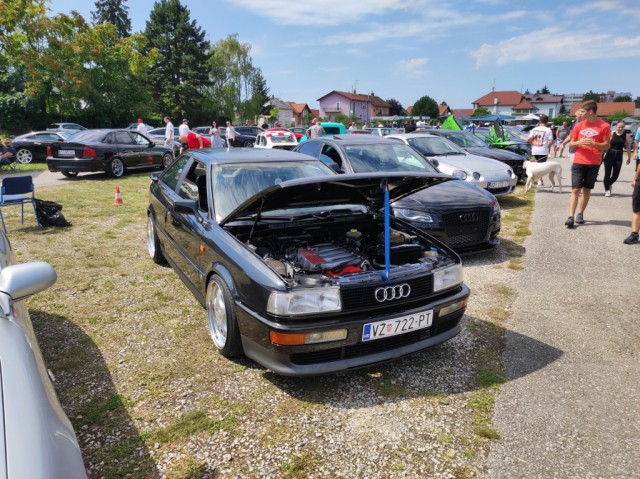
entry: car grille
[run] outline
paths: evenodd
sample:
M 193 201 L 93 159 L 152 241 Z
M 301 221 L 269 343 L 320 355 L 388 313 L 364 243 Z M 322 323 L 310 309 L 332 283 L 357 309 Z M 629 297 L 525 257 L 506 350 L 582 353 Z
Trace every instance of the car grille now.
M 424 329 L 401 335 L 343 347 L 312 352 L 292 354 L 289 358 L 293 364 L 303 365 L 318 364 L 328 362 L 361 357 L 392 350 L 411 344 L 419 342 L 447 331 L 456 327 L 462 315 L 460 315 L 438 324 Z
M 452 246 L 470 244 L 481 242 L 485 240 L 489 226 L 490 220 L 490 214 L 489 210 L 484 209 L 480 210 L 468 210 L 443 214 L 444 227 L 447 235 L 449 245 Z
M 432 274 L 422 277 L 399 282 L 377 283 L 374 285 L 369 285 L 348 288 L 344 287 L 341 290 L 343 312 L 353 311 L 358 311 L 375 309 L 380 310 L 388 309 L 419 300 L 423 300 L 433 293 L 433 278 Z M 382 303 L 375 300 L 375 290 L 382 286 L 392 286 L 405 283 L 409 284 L 411 291 L 408 297 L 384 302 Z

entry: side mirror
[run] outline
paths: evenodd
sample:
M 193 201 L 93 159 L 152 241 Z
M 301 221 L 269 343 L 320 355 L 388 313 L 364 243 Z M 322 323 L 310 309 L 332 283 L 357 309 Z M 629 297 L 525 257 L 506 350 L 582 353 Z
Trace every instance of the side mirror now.
M 156 146 L 156 143 L 152 141 L 151 142 L 150 140 L 149 147 L 152 147 Z
M 174 211 L 179 213 L 194 214 L 197 212 L 197 202 L 194 200 L 186 200 L 182 199 L 174 202 Z
M 57 279 L 57 275 L 54 268 L 48 263 L 44 262 L 32 262 L 4 267 L 0 273 L 0 292 L 9 296 L 11 302 L 16 302 L 43 291 L 55 283 Z
M 430 159 L 430 161 L 434 167 L 438 168 L 439 166 L 439 161 L 436 159 Z

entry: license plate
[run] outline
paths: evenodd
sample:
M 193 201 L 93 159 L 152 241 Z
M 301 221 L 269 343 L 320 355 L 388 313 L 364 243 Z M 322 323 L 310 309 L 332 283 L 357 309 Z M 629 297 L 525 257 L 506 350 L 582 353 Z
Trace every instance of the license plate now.
M 431 326 L 433 318 L 433 310 L 429 310 L 423 312 L 392 319 L 365 324 L 363 328 L 362 337 L 363 342 L 407 333 L 426 328 Z
M 491 188 L 502 188 L 510 186 L 510 182 L 508 181 L 496 181 L 492 182 L 489 182 L 488 187 Z
M 66 150 L 60 149 L 62 150 L 58 150 L 58 156 L 75 156 L 75 150 Z

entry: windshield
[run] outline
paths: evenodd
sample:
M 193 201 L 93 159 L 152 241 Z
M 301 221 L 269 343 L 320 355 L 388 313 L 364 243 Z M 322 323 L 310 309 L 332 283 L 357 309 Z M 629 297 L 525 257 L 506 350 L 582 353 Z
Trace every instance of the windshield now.
M 411 137 L 407 139 L 409 144 L 425 156 L 441 156 L 462 154 L 466 154 L 465 152 L 452 142 L 444 138 L 434 136 L 432 137 Z
M 431 164 L 406 145 L 399 143 L 377 143 L 373 144 L 369 144 L 345 146 L 344 149 L 355 173 L 378 172 L 423 172 L 430 173 L 438 171 Z
M 460 132 L 456 133 L 448 133 L 442 136 L 455 143 L 459 146 L 463 148 L 470 147 L 485 147 L 487 146 L 482 140 L 470 133 L 466 132 Z
M 225 218 L 241 204 L 261 191 L 284 181 L 302 178 L 335 175 L 333 171 L 320 162 L 316 161 L 290 161 L 259 163 L 220 164 L 216 166 L 213 174 L 214 182 L 214 204 L 217 220 L 221 221 Z

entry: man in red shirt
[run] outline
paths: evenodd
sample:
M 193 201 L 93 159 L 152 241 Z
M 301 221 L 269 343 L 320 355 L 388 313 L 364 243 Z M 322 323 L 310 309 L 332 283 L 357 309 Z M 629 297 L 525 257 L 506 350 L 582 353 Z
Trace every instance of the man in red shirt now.
M 602 151 L 608 150 L 610 145 L 611 131 L 608 123 L 596 117 L 597 103 L 592 100 L 582 103 L 582 108 L 585 112 L 584 120 L 577 124 L 571 132 L 569 147 L 575 147 L 575 154 L 571 168 L 572 176 L 572 188 L 569 206 L 569 216 L 565 223 L 566 227 L 573 227 L 575 223 L 580 224 L 584 223 L 583 215 L 590 198 L 591 191 L 594 187 L 602 159 Z M 582 191 L 582 197 L 578 213 L 574 220 L 574 214 L 578 205 L 579 196 Z
M 187 135 L 180 136 L 180 140 L 182 144 L 187 144 L 188 149 L 194 149 L 207 148 L 211 147 L 211 141 L 207 138 L 199 134 L 190 131 Z

